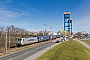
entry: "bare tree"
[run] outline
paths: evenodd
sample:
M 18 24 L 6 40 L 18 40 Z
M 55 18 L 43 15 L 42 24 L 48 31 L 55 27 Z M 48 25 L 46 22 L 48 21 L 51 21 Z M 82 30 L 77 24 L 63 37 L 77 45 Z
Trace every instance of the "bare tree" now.
M 78 32 L 74 34 L 74 38 L 82 38 L 84 36 L 80 33 L 82 32 Z
M 4 31 L 4 27 L 0 27 L 0 34 L 1 38 L 2 38 Z

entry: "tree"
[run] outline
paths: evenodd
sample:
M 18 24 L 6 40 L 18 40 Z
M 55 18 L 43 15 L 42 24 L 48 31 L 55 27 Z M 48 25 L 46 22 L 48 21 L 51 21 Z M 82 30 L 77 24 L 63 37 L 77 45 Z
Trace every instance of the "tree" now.
M 81 33 L 82 32 L 78 32 L 74 34 L 74 38 L 82 38 L 83 37 Z
M 1 38 L 2 38 L 4 31 L 4 27 L 0 27 L 0 34 Z

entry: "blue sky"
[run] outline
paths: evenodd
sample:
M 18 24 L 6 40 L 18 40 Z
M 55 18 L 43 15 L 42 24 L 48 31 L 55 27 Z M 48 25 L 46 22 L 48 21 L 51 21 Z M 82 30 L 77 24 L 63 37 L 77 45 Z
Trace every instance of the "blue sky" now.
M 49 30 L 51 29 L 47 26 L 44 26 L 44 24 L 47 24 L 52 26 L 53 27 L 53 31 L 56 31 L 63 30 L 63 23 L 64 19 L 63 14 L 66 10 L 66 12 L 69 11 L 71 12 L 71 16 L 73 20 L 73 32 L 84 31 L 90 32 L 90 27 L 89 29 L 90 21 L 90 0 L 0 0 L 0 26 L 4 26 L 4 27 L 8 26 L 13 25 L 17 27 L 26 29 L 30 31 L 38 31 L 46 29 Z

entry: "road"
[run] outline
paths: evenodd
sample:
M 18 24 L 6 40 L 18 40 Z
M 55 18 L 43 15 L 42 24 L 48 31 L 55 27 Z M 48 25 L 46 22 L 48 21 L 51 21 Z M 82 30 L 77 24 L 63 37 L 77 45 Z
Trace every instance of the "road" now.
M 16 52 L 2 57 L 0 57 L 0 60 L 22 60 L 36 53 L 49 46 L 50 46 L 50 43 L 48 42 L 44 44 L 43 44 L 30 48 Z M 53 41 L 52 44 L 55 44 Z

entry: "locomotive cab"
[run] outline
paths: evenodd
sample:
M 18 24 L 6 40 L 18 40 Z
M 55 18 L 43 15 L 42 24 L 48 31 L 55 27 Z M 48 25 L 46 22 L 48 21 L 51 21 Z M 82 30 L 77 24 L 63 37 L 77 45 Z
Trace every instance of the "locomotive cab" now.
M 18 38 L 17 41 L 16 45 L 17 43 L 17 47 L 18 46 L 24 45 L 25 38 Z

